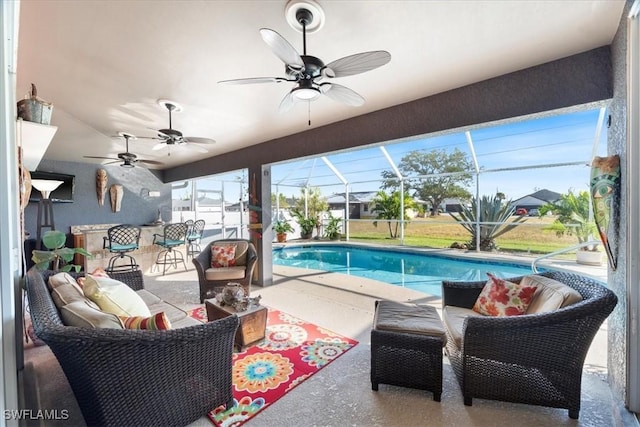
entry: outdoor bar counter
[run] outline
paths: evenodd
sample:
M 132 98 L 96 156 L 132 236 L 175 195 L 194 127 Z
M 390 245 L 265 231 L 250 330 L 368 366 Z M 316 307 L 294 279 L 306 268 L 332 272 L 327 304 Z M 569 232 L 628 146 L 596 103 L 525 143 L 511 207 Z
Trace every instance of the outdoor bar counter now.
M 107 235 L 107 230 L 111 227 L 120 224 L 96 224 L 92 225 L 85 225 L 71 226 L 71 233 L 73 237 L 74 248 L 82 247 L 94 256 L 89 259 L 81 255 L 75 254 L 74 263 L 83 266 L 84 270 L 90 272 L 99 267 L 106 268 L 110 258 L 115 255 L 107 249 L 103 249 L 103 245 L 104 239 Z M 158 225 L 140 225 L 141 231 L 139 245 L 139 249 L 129 253 L 128 254 L 134 257 L 141 270 L 144 272 L 150 271 L 155 261 L 156 254 L 162 249 L 153 244 L 153 234 L 163 234 L 163 224 Z

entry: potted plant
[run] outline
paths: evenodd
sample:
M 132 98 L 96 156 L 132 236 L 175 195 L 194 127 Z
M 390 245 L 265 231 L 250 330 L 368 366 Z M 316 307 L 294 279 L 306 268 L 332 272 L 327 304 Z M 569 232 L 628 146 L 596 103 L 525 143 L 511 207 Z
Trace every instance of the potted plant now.
M 332 216 L 330 212 L 329 215 L 328 222 L 325 226 L 324 233 L 324 237 L 325 237 L 331 240 L 338 240 L 340 237 L 340 232 L 341 218 Z
M 277 236 L 277 241 L 280 243 L 286 242 L 287 238 L 287 233 L 295 231 L 289 222 L 285 220 L 283 221 L 278 221 L 274 224 L 273 229 Z
M 76 253 L 89 257 L 93 256 L 89 252 L 82 248 L 69 248 L 65 247 L 66 241 L 66 236 L 63 232 L 55 230 L 51 230 L 44 233 L 42 240 L 43 245 L 48 249 L 47 251 L 39 250 L 32 251 L 32 260 L 35 264 L 36 268 L 44 270 L 50 267 L 55 271 L 61 271 L 68 272 L 73 269 L 78 273 L 81 269 L 81 265 L 71 264 Z
M 293 215 L 300 226 L 301 230 L 301 239 L 309 239 L 312 237 L 313 231 L 316 226 L 318 222 L 315 217 L 306 217 L 303 213 L 298 210 L 292 210 Z
M 544 205 L 538 210 L 541 216 L 550 211 L 557 216 L 556 220 L 550 225 L 543 229 L 553 231 L 560 237 L 565 234 L 577 237 L 579 245 L 593 240 L 592 236 L 597 235 L 597 228 L 595 222 L 590 216 L 590 194 L 586 191 L 580 191 L 576 194 L 570 190 L 567 194 L 561 195 L 558 201 Z M 592 265 L 600 265 L 602 261 L 602 252 L 598 251 L 598 244 L 594 244 L 581 247 L 577 252 L 576 259 L 577 263 Z

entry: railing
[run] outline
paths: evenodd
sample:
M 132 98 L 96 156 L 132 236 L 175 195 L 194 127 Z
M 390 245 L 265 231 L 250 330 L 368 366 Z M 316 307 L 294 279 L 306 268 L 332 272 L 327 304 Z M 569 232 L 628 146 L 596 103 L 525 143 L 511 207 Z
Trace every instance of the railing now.
M 558 255 L 564 253 L 573 251 L 580 248 L 588 246 L 597 245 L 601 243 L 600 241 L 596 240 L 590 240 L 592 241 L 585 242 L 569 247 L 540 256 L 533 260 L 531 264 L 531 268 L 534 274 L 538 273 L 536 266 L 538 261 Z

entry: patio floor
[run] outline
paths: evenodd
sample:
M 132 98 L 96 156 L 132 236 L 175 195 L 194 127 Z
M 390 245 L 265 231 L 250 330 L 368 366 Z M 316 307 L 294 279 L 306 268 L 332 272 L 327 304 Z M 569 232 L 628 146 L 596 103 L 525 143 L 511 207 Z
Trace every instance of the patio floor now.
M 407 289 L 370 280 L 333 273 L 274 266 L 274 285 L 266 288 L 253 286 L 252 295 L 262 295 L 261 303 L 360 341 L 357 346 L 263 411 L 246 424 L 252 426 L 477 426 L 512 426 L 516 425 L 539 426 L 638 426 L 635 417 L 624 409 L 622 402 L 614 400 L 606 380 L 606 325 L 602 327 L 593 343 L 585 364 L 582 389 L 582 406 L 579 420 L 570 420 L 566 410 L 476 399 L 471 407 L 464 406 L 458 384 L 446 356 L 444 362 L 442 402 L 433 402 L 431 393 L 381 384 L 378 392 L 372 391 L 369 377 L 370 361 L 370 332 L 373 316 L 374 301 L 378 299 L 409 300 L 433 305 L 440 311 L 441 299 Z M 145 285 L 148 290 L 186 310 L 199 306 L 197 275 L 191 264 L 188 271 L 172 271 L 164 276 L 145 272 Z M 48 402 L 74 399 L 52 372 L 52 362 L 38 364 L 45 357 L 43 347 L 26 351 L 30 379 L 29 387 L 36 388 L 41 408 L 53 407 Z M 606 268 L 597 269 L 589 268 L 588 274 L 606 281 Z M 560 263 L 557 268 L 582 269 L 573 262 Z M 209 419 L 204 417 L 191 425 L 211 427 Z M 83 421 L 77 418 L 70 420 L 74 426 Z
M 569 419 L 566 410 L 475 399 L 472 407 L 464 406 L 457 381 L 446 357 L 444 359 L 444 387 L 441 403 L 434 402 L 430 393 L 382 384 L 378 392 L 372 392 L 369 376 L 370 364 L 370 332 L 373 316 L 374 300 L 379 299 L 409 300 L 433 305 L 440 311 L 441 303 L 440 298 L 375 281 L 337 274 L 274 265 L 274 285 L 264 288 L 253 286 L 252 295 L 262 295 L 262 304 L 278 309 L 360 341 L 357 346 L 258 415 L 247 424 L 254 426 L 410 426 L 414 425 L 437 426 L 511 426 L 515 425 L 540 426 L 578 425 L 583 426 L 637 426 L 637 421 L 612 396 L 606 380 L 606 324 L 599 331 L 586 360 L 583 380 L 582 407 L 579 421 Z M 198 306 L 196 292 L 198 282 L 192 270 L 163 275 L 153 275 L 148 278 L 147 287 L 162 297 L 187 309 Z M 606 281 L 606 268 L 581 267 L 574 263 L 559 261 L 554 267 L 577 270 Z M 192 426 L 210 426 L 208 419 L 201 419 Z

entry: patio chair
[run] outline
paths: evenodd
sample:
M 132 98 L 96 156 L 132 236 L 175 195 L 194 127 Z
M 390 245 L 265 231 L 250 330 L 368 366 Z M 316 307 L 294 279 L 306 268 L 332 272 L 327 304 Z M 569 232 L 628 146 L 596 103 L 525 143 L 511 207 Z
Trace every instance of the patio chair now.
M 107 236 L 103 236 L 103 249 L 107 249 L 112 253 L 117 254 L 111 257 L 105 270 L 109 273 L 120 271 L 134 271 L 138 269 L 138 265 L 134 257 L 127 254 L 139 249 L 139 243 L 141 230 L 140 227 L 127 224 L 112 226 L 107 231 Z
M 201 252 L 200 244 L 203 234 L 205 226 L 205 220 L 197 220 L 190 222 L 192 223 L 187 222 L 188 228 L 186 236 L 187 254 L 187 258 L 191 257 L 192 258 Z
M 581 383 L 584 360 L 594 337 L 601 325 L 617 304 L 617 297 L 613 292 L 592 279 L 573 273 L 553 271 L 539 274 L 568 286 L 580 294 L 582 301 L 549 311 L 515 316 L 497 317 L 475 314 L 457 318 L 456 313 L 469 312 L 487 281 L 467 282 L 443 281 L 442 287 L 443 318 L 447 335 L 446 350 L 462 391 L 465 405 L 470 406 L 473 398 L 487 399 L 568 409 L 569 418 L 578 419 L 581 400 Z M 506 279 L 517 284 L 526 276 Z
M 157 255 L 154 266 L 163 265 L 163 275 L 164 275 L 168 266 L 172 266 L 177 269 L 178 263 L 182 263 L 186 271 L 187 269 L 185 261 L 181 252 L 175 248 L 178 246 L 185 244 L 185 238 L 188 226 L 184 223 L 172 223 L 164 226 L 163 234 L 154 234 L 153 243 L 163 248 Z
M 252 277 L 254 268 L 257 261 L 257 253 L 255 247 L 249 240 L 241 239 L 225 239 L 210 242 L 200 254 L 192 259 L 198 274 L 200 293 L 200 302 L 203 303 L 206 298 L 209 298 L 222 291 L 225 285 L 232 282 L 241 284 L 246 295 L 250 295 Z M 212 252 L 223 247 L 234 247 L 233 261 L 226 266 L 215 266 L 212 260 Z

